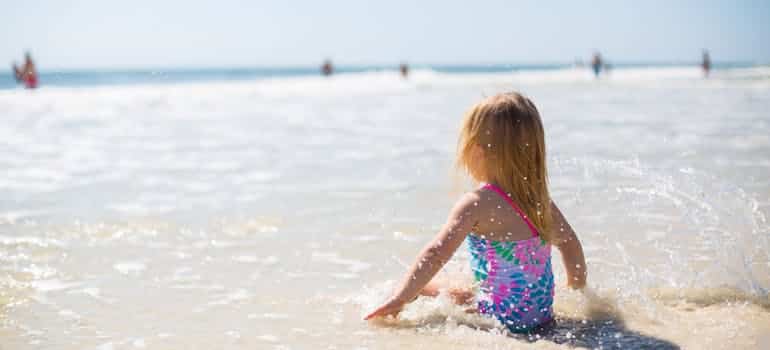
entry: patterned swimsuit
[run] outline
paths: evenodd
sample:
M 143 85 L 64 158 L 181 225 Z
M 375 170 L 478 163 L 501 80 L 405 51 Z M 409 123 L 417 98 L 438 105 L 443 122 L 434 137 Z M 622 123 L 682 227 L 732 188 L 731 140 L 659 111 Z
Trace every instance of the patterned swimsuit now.
M 552 308 L 554 292 L 554 283 L 551 265 L 551 246 L 540 237 L 536 228 L 532 223 L 504 191 L 492 184 L 486 184 L 483 188 L 495 191 L 506 200 L 527 224 L 532 233 L 532 238 L 518 241 L 508 242 L 489 240 L 470 233 L 466 238 L 471 256 L 471 267 L 479 287 L 477 294 L 478 308 L 479 313 L 493 316 L 506 326 L 510 331 L 518 333 L 531 331 L 535 327 L 552 320 Z

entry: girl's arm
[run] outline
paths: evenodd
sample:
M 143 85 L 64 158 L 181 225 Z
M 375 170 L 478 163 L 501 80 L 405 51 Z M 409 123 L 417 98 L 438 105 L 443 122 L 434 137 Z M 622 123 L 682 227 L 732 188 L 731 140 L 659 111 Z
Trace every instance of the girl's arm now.
M 560 250 L 568 279 L 567 283 L 568 287 L 575 289 L 581 289 L 586 285 L 587 271 L 585 260 L 581 243 L 576 234 L 554 202 L 552 206 L 554 234 L 555 239 L 553 244 Z
M 424 247 L 397 290 L 387 302 L 365 317 L 367 319 L 380 316 L 395 315 L 409 302 L 416 298 L 420 292 L 451 257 L 464 240 L 468 233 L 472 231 L 478 220 L 479 206 L 479 196 L 475 193 L 469 193 L 459 200 L 451 211 L 446 223 L 433 240 Z

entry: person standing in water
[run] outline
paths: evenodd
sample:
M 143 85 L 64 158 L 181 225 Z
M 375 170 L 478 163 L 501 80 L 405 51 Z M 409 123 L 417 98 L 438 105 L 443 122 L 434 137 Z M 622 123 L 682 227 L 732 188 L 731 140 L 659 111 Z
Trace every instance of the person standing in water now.
M 333 73 L 334 69 L 331 60 L 327 59 L 323 62 L 321 69 L 321 71 L 322 75 L 327 76 L 331 76 Z
M 704 49 L 702 55 L 702 60 L 701 67 L 703 71 L 704 77 L 708 78 L 710 71 L 711 67 L 711 63 L 710 56 L 708 50 Z
M 474 304 L 477 313 L 499 320 L 508 330 L 515 333 L 528 332 L 553 321 L 554 277 L 551 264 L 551 247 L 559 249 L 566 274 L 565 286 L 581 290 L 586 286 L 587 268 L 581 241 L 549 194 L 547 178 L 545 136 L 539 112 L 531 100 L 516 92 L 492 96 L 474 105 L 464 118 L 459 137 L 457 162 L 480 186 L 462 197 L 450 212 L 447 221 L 431 242 L 427 243 L 391 297 L 365 316 L 365 320 L 399 314 L 405 306 L 420 296 L 435 297 L 445 291 L 456 304 Z M 467 242 L 475 285 L 464 288 L 450 288 L 438 284 L 433 278 L 450 259 L 463 242 Z
M 34 63 L 29 52 L 25 52 L 25 61 L 22 67 L 20 69 L 14 62 L 13 68 L 15 79 L 19 82 L 24 84 L 26 88 L 31 89 L 35 89 L 38 85 L 38 74 Z
M 401 63 L 399 69 L 401 74 L 404 79 L 408 78 L 409 70 L 409 68 L 407 64 L 405 63 Z
M 592 69 L 594 73 L 595 77 L 598 77 L 602 69 L 603 63 L 601 56 L 599 52 L 594 52 L 591 63 Z

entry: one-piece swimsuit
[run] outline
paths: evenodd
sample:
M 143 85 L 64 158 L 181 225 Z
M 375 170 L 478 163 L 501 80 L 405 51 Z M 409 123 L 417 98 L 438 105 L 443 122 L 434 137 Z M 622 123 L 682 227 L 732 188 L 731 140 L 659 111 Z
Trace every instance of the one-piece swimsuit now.
M 533 237 L 517 241 L 498 241 L 487 239 L 472 232 L 466 238 L 471 257 L 471 267 L 479 287 L 476 294 L 478 313 L 493 316 L 502 323 L 512 332 L 528 332 L 536 327 L 552 320 L 553 314 L 554 281 L 551 263 L 551 246 L 539 234 L 537 229 L 526 215 L 502 189 L 492 184 L 485 184 L 482 188 L 494 191 L 505 199 L 529 227 Z

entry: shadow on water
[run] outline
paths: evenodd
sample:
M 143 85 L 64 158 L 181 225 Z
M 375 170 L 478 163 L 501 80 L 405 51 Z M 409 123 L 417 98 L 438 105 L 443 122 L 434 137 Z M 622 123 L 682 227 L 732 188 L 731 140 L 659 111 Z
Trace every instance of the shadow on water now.
M 627 329 L 622 319 L 616 318 L 606 318 L 599 320 L 586 320 L 561 317 L 557 317 L 555 321 L 537 328 L 531 332 L 519 334 L 513 333 L 507 333 L 510 338 L 526 343 L 551 342 L 570 347 L 596 349 L 661 349 L 666 350 L 681 349 L 673 342 Z M 411 328 L 428 326 L 435 327 L 447 323 L 447 317 L 442 315 L 435 315 L 422 319 L 415 323 L 408 323 L 388 324 L 389 327 L 402 328 Z M 456 323 L 480 331 L 499 332 L 499 328 L 460 321 Z
M 623 321 L 618 319 L 590 320 L 583 320 L 564 318 L 557 318 L 555 321 L 538 328 L 531 333 L 523 334 L 510 334 L 512 338 L 527 342 L 549 341 L 559 344 L 573 347 L 611 349 L 681 349 L 678 345 L 666 340 L 637 332 L 626 328 Z

